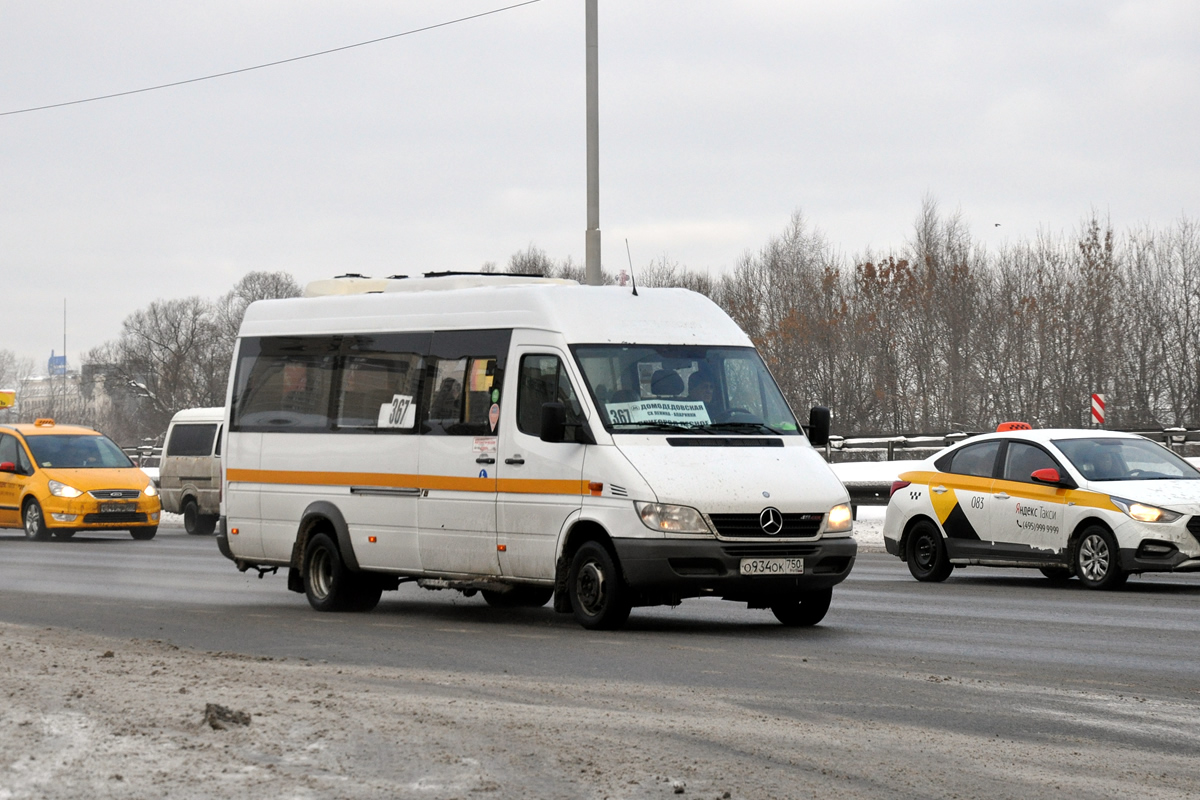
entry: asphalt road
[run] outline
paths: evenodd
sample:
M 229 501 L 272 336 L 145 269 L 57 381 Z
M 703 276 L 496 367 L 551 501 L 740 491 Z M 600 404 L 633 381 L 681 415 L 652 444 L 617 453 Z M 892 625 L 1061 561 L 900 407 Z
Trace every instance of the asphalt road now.
M 286 591 L 284 576 L 246 576 L 219 555 L 211 538 L 188 537 L 181 529 L 164 526 L 155 540 L 139 543 L 123 535 L 81 535 L 68 542 L 28 543 L 17 530 L 0 532 L 0 621 L 76 629 L 101 635 L 161 640 L 193 649 L 371 666 L 377 665 L 495 675 L 507 673 L 550 680 L 562 675 L 683 687 L 702 692 L 763 692 L 777 708 L 781 696 L 799 717 L 816 709 L 865 720 L 936 725 L 947 731 L 1030 741 L 1078 740 L 1105 747 L 1143 749 L 1165 755 L 1195 754 L 1200 736 L 1200 575 L 1134 578 L 1123 592 L 1092 592 L 1075 585 L 1055 587 L 1033 570 L 959 569 L 945 584 L 923 585 L 911 579 L 902 563 L 882 553 L 862 553 L 849 580 L 836 590 L 829 615 L 816 629 L 785 629 L 769 613 L 715 600 L 691 600 L 676 608 L 635 609 L 625 630 L 591 633 L 547 608 L 494 610 L 480 599 L 404 586 L 367 614 L 317 614 L 301 595 Z

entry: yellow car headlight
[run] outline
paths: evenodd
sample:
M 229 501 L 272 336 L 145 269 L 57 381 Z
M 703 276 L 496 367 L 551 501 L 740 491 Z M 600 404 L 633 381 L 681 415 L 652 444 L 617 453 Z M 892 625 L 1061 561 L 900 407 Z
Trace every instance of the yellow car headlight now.
M 78 497 L 83 493 L 78 490 L 68 485 L 55 480 L 49 480 L 48 487 L 52 495 L 57 497 L 70 498 Z

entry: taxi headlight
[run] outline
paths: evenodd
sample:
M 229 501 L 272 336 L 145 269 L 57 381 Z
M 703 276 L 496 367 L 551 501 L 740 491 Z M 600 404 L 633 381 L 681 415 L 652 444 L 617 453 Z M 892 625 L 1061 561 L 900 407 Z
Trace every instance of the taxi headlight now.
M 671 533 L 712 533 L 701 515 L 697 510 L 690 507 L 652 503 L 635 502 L 634 505 L 643 524 L 650 529 Z
M 79 490 L 55 480 L 49 480 L 48 487 L 52 495 L 57 497 L 70 498 L 78 497 L 82 494 Z
M 157 487 L 152 483 L 143 490 L 145 495 L 148 497 L 154 497 L 158 495 Z
M 850 532 L 853 527 L 853 515 L 849 504 L 839 504 L 830 510 L 827 517 L 825 533 L 841 532 Z
M 1132 519 L 1143 522 L 1156 523 L 1169 523 L 1178 520 L 1182 515 L 1176 512 L 1137 502 L 1116 497 L 1110 497 L 1112 502 Z

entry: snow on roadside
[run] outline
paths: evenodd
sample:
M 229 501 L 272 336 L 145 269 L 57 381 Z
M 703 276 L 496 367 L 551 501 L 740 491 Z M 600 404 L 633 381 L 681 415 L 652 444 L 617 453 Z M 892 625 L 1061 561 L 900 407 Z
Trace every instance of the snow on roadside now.
M 848 486 L 858 483 L 880 483 L 889 484 L 896 479 L 900 473 L 914 469 L 922 462 L 916 460 L 899 460 L 895 461 L 870 461 L 833 463 L 831 467 L 840 480 Z M 882 531 L 886 507 L 882 505 L 876 506 L 860 505 L 857 509 L 857 517 L 854 523 L 854 537 L 863 550 L 874 551 L 882 550 L 884 544 Z

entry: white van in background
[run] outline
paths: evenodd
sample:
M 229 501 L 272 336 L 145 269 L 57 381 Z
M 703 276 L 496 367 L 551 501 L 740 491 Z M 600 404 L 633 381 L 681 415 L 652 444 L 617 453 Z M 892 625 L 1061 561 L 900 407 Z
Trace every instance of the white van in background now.
M 815 625 L 828 610 L 833 587 L 848 576 L 856 556 L 848 494 L 802 430 L 748 336 L 709 298 L 681 289 L 630 290 L 519 276 L 449 274 L 436 277 L 374 280 L 353 276 L 311 284 L 304 298 L 261 301 L 249 306 L 240 331 L 227 399 L 224 516 L 217 543 L 241 570 L 288 568 L 288 589 L 304 593 L 317 610 L 368 610 L 401 582 L 482 595 L 493 606 L 553 604 L 591 629 L 623 625 L 632 608 L 711 596 L 771 610 L 786 625 Z M 809 437 L 822 445 L 828 436 L 828 410 L 813 409 Z
M 185 409 L 174 415 L 168 428 L 159 469 L 159 485 L 164 511 L 183 514 L 186 532 L 195 535 L 209 535 L 213 533 L 220 514 L 221 468 L 221 433 L 225 412 L 224 408 Z

